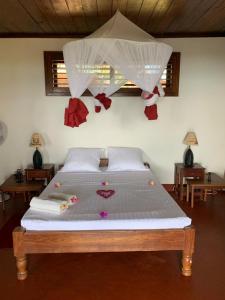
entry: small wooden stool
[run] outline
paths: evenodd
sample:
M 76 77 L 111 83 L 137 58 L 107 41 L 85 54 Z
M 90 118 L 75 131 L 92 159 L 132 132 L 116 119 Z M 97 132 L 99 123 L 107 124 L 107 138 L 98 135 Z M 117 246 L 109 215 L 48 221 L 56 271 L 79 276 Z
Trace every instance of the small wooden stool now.
M 191 205 L 192 209 L 194 207 L 194 203 L 195 191 L 197 189 L 201 191 L 201 198 L 205 201 L 207 200 L 207 196 L 209 191 L 213 191 L 214 192 L 217 190 L 224 189 L 225 187 L 225 180 L 216 174 L 215 173 L 211 173 L 211 181 L 208 181 L 208 175 L 206 174 L 203 180 L 199 179 L 200 180 L 187 179 L 187 190 L 186 201 L 189 202 L 189 194 L 191 194 Z M 203 195 L 204 192 L 204 197 Z

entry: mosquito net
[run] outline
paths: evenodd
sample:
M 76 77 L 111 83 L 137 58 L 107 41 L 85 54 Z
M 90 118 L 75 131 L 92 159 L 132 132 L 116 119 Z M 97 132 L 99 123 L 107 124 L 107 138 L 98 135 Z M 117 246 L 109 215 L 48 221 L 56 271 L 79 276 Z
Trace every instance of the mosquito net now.
M 88 111 L 81 100 L 77 101 L 87 88 L 95 98 L 95 104 L 96 112 L 100 111 L 102 107 L 109 108 L 112 100 L 107 98 L 116 91 L 128 81 L 131 81 L 144 91 L 143 96 L 145 100 L 145 106 L 151 108 L 157 100 L 157 95 L 162 95 L 159 80 L 167 64 L 172 51 L 171 46 L 157 41 L 149 34 L 130 21 L 118 11 L 112 18 L 92 34 L 83 39 L 70 42 L 65 45 L 63 49 L 64 59 L 67 71 L 71 96 L 70 103 L 65 113 L 65 125 L 74 127 L 86 121 Z M 80 121 L 78 119 L 73 122 L 79 114 L 82 108 L 85 112 Z

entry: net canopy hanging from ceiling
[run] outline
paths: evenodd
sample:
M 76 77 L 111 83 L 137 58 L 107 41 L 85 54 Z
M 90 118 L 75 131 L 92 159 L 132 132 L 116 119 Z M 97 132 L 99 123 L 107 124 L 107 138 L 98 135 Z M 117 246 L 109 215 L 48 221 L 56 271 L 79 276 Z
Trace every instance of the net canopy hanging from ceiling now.
M 79 98 L 87 88 L 95 98 L 95 105 L 96 113 L 100 111 L 102 107 L 109 108 L 112 100 L 108 98 L 129 80 L 133 82 L 143 90 L 142 96 L 145 100 L 145 114 L 150 120 L 152 111 L 159 95 L 163 95 L 163 91 L 159 81 L 172 52 L 172 47 L 164 43 L 156 41 L 152 36 L 137 26 L 117 11 L 113 17 L 96 31 L 94 33 L 83 39 L 73 41 L 66 44 L 63 49 L 64 59 L 68 76 L 70 92 L 72 97 L 65 111 L 65 124 L 72 127 L 77 126 L 86 121 L 88 111 L 85 105 Z M 111 68 L 108 80 L 104 80 L 104 75 L 101 71 L 107 63 Z

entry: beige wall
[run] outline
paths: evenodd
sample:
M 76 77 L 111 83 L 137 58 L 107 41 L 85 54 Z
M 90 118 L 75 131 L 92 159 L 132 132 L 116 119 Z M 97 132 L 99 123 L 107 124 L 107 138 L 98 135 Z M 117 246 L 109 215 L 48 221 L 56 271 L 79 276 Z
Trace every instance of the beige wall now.
M 200 39 L 170 39 L 164 40 L 174 47 L 174 51 L 181 51 L 180 96 L 162 99 L 158 105 L 159 117 L 157 121 L 148 121 L 143 114 L 143 102 L 138 98 L 113 98 L 113 104 L 110 110 L 98 115 L 94 114 L 91 100 L 87 98 L 90 111 L 88 121 L 79 128 L 68 128 L 63 125 L 64 108 L 68 101 L 68 97 L 46 97 L 44 83 L 43 50 L 59 50 L 68 39 L 0 39 L 0 119 L 8 125 L 8 137 L 5 143 L 0 146 L 0 182 L 19 167 L 25 168 L 27 164 L 31 162 L 33 150 L 29 146 L 31 134 L 35 131 L 40 132 L 44 137 L 46 144 L 42 150 L 45 162 L 61 163 L 64 159 L 68 148 L 74 146 L 92 146 L 105 147 L 110 145 L 119 146 L 136 146 L 142 148 L 146 153 L 153 169 L 162 183 L 173 183 L 174 162 L 181 162 L 185 146 L 181 143 L 187 131 L 191 129 L 196 132 L 199 142 L 199 146 L 193 147 L 195 161 L 201 162 L 208 170 L 224 174 L 225 165 L 225 38 L 202 38 Z

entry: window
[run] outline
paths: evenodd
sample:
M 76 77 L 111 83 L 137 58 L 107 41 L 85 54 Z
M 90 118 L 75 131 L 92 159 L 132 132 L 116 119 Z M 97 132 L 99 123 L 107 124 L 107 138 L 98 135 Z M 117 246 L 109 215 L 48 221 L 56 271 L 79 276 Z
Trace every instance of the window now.
M 68 85 L 68 81 L 62 51 L 44 51 L 45 79 L 46 95 L 51 96 L 69 96 L 70 94 Z M 161 83 L 164 89 L 166 96 L 178 96 L 179 90 L 179 81 L 180 59 L 180 52 L 173 52 L 167 66 L 164 71 L 161 78 Z M 93 66 L 84 66 L 87 70 L 87 72 L 96 72 L 96 70 L 100 74 L 99 79 L 105 83 L 103 84 L 109 84 L 110 77 L 113 70 L 109 65 L 105 64 L 100 66 L 99 65 Z M 141 89 L 136 86 L 135 84 L 128 80 L 125 85 L 121 87 L 118 91 L 114 93 L 114 96 L 139 96 L 141 93 Z M 119 80 L 122 75 L 116 72 L 115 76 L 115 80 Z M 91 95 L 89 91 L 85 91 L 83 95 L 87 96 Z M 147 65 L 145 69 L 151 69 L 151 65 Z

